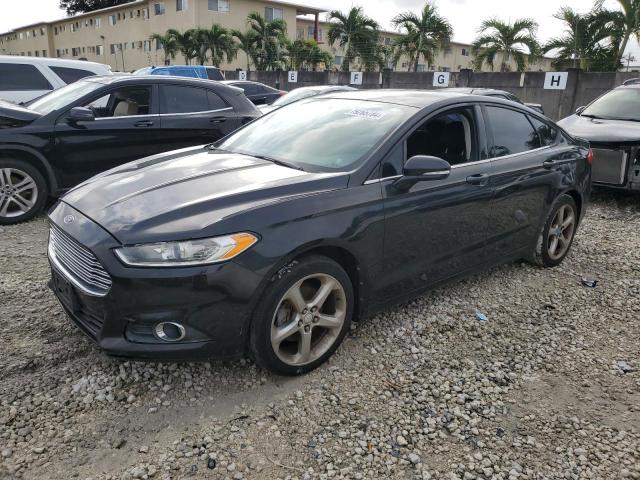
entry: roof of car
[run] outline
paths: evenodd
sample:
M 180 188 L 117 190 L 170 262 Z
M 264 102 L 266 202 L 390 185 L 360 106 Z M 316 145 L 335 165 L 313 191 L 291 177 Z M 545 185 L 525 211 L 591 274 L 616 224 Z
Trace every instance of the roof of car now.
M 42 64 L 52 66 L 68 67 L 72 68 L 85 69 L 97 68 L 103 70 L 111 70 L 110 66 L 105 64 L 82 60 L 66 59 L 43 57 L 35 57 L 11 55 L 0 55 L 0 63 L 7 63 L 36 64 Z
M 472 94 L 479 95 L 493 94 L 506 95 L 513 95 L 509 92 L 505 91 L 491 88 L 487 88 L 481 87 L 482 88 L 472 87 L 452 87 L 445 90 L 453 92 Z
M 111 76 L 96 76 L 84 78 L 81 81 L 100 83 L 105 85 L 118 84 L 141 83 L 164 84 L 180 84 L 212 88 L 213 87 L 233 90 L 238 94 L 243 93 L 241 89 L 218 81 L 191 77 L 174 76 L 144 75 L 134 75 L 116 74 Z
M 462 93 L 440 90 L 406 90 L 384 89 L 367 89 L 369 90 L 346 91 L 338 92 L 323 95 L 323 98 L 331 97 L 329 98 L 353 99 L 391 103 L 418 108 L 422 108 L 433 103 L 450 98 L 458 98 L 466 96 Z

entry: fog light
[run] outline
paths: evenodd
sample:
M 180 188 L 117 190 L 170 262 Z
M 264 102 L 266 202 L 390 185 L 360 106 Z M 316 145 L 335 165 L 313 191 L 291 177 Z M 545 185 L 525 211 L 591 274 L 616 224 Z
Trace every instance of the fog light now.
M 171 342 L 176 342 L 184 339 L 185 335 L 185 328 L 181 324 L 173 322 L 164 322 L 156 324 L 154 328 L 154 333 L 157 338 L 164 341 Z

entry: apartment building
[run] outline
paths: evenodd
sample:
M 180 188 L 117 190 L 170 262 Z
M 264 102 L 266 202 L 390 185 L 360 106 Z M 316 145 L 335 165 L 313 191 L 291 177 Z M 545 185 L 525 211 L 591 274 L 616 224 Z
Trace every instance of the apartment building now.
M 231 28 L 245 30 L 247 14 L 259 11 L 267 20 L 284 19 L 288 26 L 288 34 L 291 39 L 316 39 L 322 48 L 330 52 L 335 58 L 333 65 L 325 66 L 330 69 L 340 69 L 345 54 L 340 47 L 329 45 L 326 35 L 329 27 L 328 22 L 320 22 L 319 17 L 323 10 L 299 4 L 275 0 L 136 0 L 129 3 L 51 22 L 43 22 L 22 27 L 0 35 L 0 54 L 82 59 L 110 64 L 114 71 L 130 71 L 147 66 L 164 64 L 165 56 L 161 44 L 150 39 L 153 33 L 163 33 L 170 28 L 182 31 L 197 27 L 209 27 L 215 23 Z M 439 52 L 431 69 L 439 71 L 455 71 L 472 67 L 471 46 L 453 41 L 445 51 Z M 236 59 L 222 68 L 227 69 L 246 68 L 246 56 L 240 51 Z M 380 43 L 390 45 L 400 33 L 383 31 L 380 36 Z M 529 66 L 529 70 L 551 70 L 551 59 L 545 58 L 538 63 Z M 407 58 L 401 58 L 395 70 L 403 71 L 414 70 Z M 173 63 L 184 63 L 184 58 L 179 53 Z M 429 67 L 421 63 L 417 69 L 425 70 Z M 359 70 L 362 66 L 353 64 L 351 70 Z M 516 70 L 515 62 L 510 61 L 512 70 Z

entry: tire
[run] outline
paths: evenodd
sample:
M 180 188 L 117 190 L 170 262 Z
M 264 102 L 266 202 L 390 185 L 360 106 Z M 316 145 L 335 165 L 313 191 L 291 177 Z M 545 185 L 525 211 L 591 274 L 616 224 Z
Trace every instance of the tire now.
M 536 265 L 547 268 L 559 265 L 570 251 L 578 225 L 578 213 L 576 204 L 573 198 L 569 195 L 563 194 L 558 197 L 554 203 L 546 220 L 538 236 L 534 250 L 529 260 Z M 559 229 L 560 225 L 560 220 L 566 226 Z
M 40 172 L 32 165 L 22 160 L 7 158 L 0 158 L 0 224 L 4 225 L 20 223 L 31 219 L 41 212 L 47 200 L 48 191 L 46 181 Z
M 314 255 L 295 260 L 280 270 L 271 280 L 255 310 L 250 331 L 249 346 L 250 354 L 259 366 L 277 374 L 289 376 L 299 375 L 312 371 L 326 361 L 340 345 L 349 330 L 353 313 L 354 301 L 353 287 L 348 275 L 338 263 L 326 257 Z

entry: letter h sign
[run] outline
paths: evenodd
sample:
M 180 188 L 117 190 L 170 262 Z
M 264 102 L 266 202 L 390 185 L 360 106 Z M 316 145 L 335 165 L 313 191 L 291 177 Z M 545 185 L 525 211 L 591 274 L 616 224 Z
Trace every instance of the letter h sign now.
M 551 89 L 562 90 L 566 89 L 567 80 L 568 76 L 568 72 L 547 72 L 545 76 L 544 89 Z

